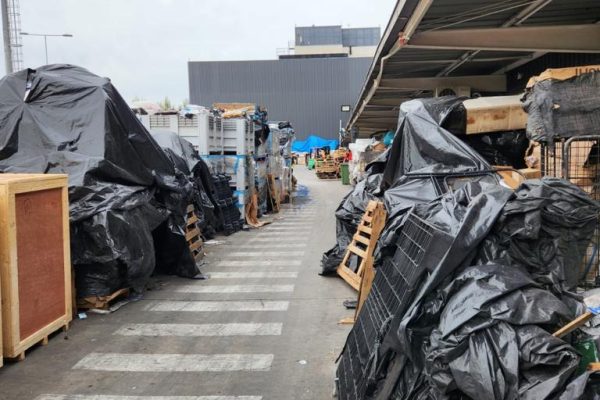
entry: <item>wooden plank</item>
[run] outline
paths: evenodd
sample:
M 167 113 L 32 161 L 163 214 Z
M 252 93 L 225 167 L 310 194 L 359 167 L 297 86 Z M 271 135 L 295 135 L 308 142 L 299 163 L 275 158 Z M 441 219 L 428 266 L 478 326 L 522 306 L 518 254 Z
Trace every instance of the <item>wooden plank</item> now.
M 194 225 L 199 221 L 195 214 L 192 215 L 192 216 L 188 218 L 186 225 L 186 226 L 193 225 Z
M 594 314 L 588 311 L 575 319 L 560 329 L 553 333 L 553 336 L 559 338 L 573 331 L 583 325 L 592 318 Z
M 362 258 L 366 258 L 367 256 L 367 252 L 357 247 L 355 244 L 351 243 L 352 244 L 348 245 L 347 250 L 357 255 Z
M 199 241 L 194 242 L 189 245 L 190 249 L 190 250 L 195 251 L 193 250 L 198 250 L 202 247 L 202 243 L 203 244 L 201 240 L 197 240 Z
M 361 225 L 359 225 L 358 230 L 367 234 L 370 235 L 372 234 L 372 229 L 369 227 Z
M 361 234 L 357 232 L 353 237 L 354 240 L 358 242 L 362 243 L 368 246 L 370 243 L 370 238 L 360 235 Z
M 92 308 L 99 309 L 108 309 L 111 302 L 121 297 L 125 297 L 129 295 L 129 288 L 122 288 L 109 295 L 105 296 L 89 296 L 78 300 L 78 307 L 84 309 L 88 309 Z
M 199 237 L 200 237 L 200 233 L 198 229 L 196 228 L 195 228 L 186 233 L 186 236 L 185 234 L 186 241 L 189 241 L 194 238 Z
M 347 267 L 343 266 L 345 267 L 338 268 L 338 275 L 339 275 L 352 287 L 356 290 L 358 291 L 360 287 L 360 280 L 354 272 Z

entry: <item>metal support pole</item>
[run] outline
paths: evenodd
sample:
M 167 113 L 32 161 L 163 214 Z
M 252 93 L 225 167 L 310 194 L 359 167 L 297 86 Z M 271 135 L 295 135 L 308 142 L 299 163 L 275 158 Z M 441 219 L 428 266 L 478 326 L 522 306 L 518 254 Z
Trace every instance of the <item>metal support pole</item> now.
M 12 53 L 10 41 L 10 36 L 8 12 L 8 0 L 0 0 L 0 4 L 2 17 L 2 24 L 4 51 L 5 64 L 6 74 L 9 74 L 13 72 Z

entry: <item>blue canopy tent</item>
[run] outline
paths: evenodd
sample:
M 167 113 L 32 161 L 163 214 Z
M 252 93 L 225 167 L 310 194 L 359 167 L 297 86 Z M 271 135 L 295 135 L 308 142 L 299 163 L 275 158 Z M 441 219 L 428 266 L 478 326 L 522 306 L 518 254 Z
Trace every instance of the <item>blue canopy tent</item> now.
M 329 146 L 332 151 L 338 148 L 339 144 L 338 140 L 326 139 L 320 137 L 315 135 L 311 135 L 305 140 L 295 140 L 292 145 L 292 151 L 300 153 L 303 152 L 309 153 L 313 148 L 320 148 L 324 147 Z

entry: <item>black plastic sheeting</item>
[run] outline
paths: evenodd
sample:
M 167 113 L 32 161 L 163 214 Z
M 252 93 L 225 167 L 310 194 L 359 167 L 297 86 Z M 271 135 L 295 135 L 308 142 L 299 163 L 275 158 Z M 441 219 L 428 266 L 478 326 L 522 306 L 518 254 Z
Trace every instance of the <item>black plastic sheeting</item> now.
M 213 185 L 209 167 L 194 148 L 192 144 L 175 133 L 169 131 L 159 130 L 152 130 L 151 133 L 153 137 L 166 153 L 174 164 L 175 168 L 183 173 L 190 178 L 193 185 L 192 202 L 195 207 L 195 212 L 198 219 L 198 225 L 204 238 L 209 239 L 213 238 L 216 232 L 222 224 L 219 213 L 216 200 L 210 195 L 216 191 Z
M 341 399 L 537 399 L 558 398 L 575 376 L 580 357 L 571 344 L 553 337 L 551 333 L 583 311 L 583 304 L 570 291 L 569 277 L 573 266 L 582 261 L 579 245 L 590 241 L 599 207 L 576 187 L 564 181 L 550 179 L 527 182 L 515 193 L 498 185 L 471 183 L 430 203 L 414 206 L 397 236 L 397 250 L 391 260 L 405 253 L 412 262 L 391 262 L 389 257 L 378 269 L 372 290 L 347 341 L 338 369 L 338 387 Z M 353 339 L 373 325 L 378 329 L 361 341 Z M 426 235 L 423 229 L 415 229 L 415 219 L 428 230 L 441 233 Z M 531 264 L 532 259 L 542 250 L 548 256 Z M 405 285 L 409 290 L 403 290 L 402 279 L 419 277 Z M 387 315 L 383 323 L 374 323 L 380 314 Z
M 556 179 L 526 181 L 516 192 L 504 187 L 484 157 L 443 127 L 452 110 L 460 110 L 462 100 L 454 98 L 409 101 L 401 105 L 398 131 L 392 147 L 379 161 L 369 166 L 366 180 L 345 197 L 337 211 L 338 245 L 323 256 L 323 273 L 333 272 L 370 199 L 382 199 L 388 212 L 388 221 L 378 243 L 376 263 L 377 272 L 369 295 L 348 338 L 338 364 L 337 385 L 339 399 L 430 399 L 467 400 L 599 398 L 590 396 L 589 391 L 599 389 L 593 376 L 581 378 L 576 374 L 581 355 L 567 342 L 550 334 L 584 311 L 583 303 L 574 291 L 583 257 L 596 227 L 600 206 L 572 183 Z
M 140 291 L 155 268 L 156 255 L 166 254 L 173 243 L 184 246 L 185 211 L 192 193 L 190 180 L 175 168 L 173 162 L 146 130 L 107 78 L 101 78 L 80 67 L 68 65 L 47 65 L 34 70 L 26 69 L 0 79 L 0 172 L 68 173 L 71 228 L 71 246 L 78 296 L 106 295 L 122 287 L 130 287 Z M 191 258 L 178 257 L 177 265 L 171 265 L 170 272 L 192 277 L 200 272 Z M 153 241 L 152 232 L 158 229 L 170 239 Z
M 552 143 L 556 138 L 566 138 L 574 136 L 589 135 L 597 131 L 600 121 L 600 72 L 592 71 L 569 79 L 563 80 L 548 79 L 537 82 L 532 87 L 527 89 L 523 98 L 524 108 L 528 114 L 527 135 L 532 140 L 540 142 Z
M 464 99 L 453 97 L 413 100 L 402 104 L 400 108 L 398 128 L 392 146 L 383 155 L 368 166 L 365 181 L 359 182 L 353 191 L 345 197 L 336 212 L 337 223 L 336 227 L 337 241 L 336 245 L 324 254 L 321 264 L 323 275 L 334 274 L 365 210 L 368 200 L 379 200 L 384 202 L 388 215 L 388 223 L 382 233 L 382 243 L 387 246 L 393 241 L 395 233 L 402 221 L 401 217 L 415 204 L 431 201 L 451 189 L 459 187 L 466 182 L 482 180 L 497 184 L 497 179 L 488 162 L 468 145 L 441 126 L 454 110 L 461 108 Z
M 511 166 L 516 169 L 526 168 L 525 158 L 526 152 L 529 146 L 529 140 L 524 130 L 500 132 L 493 133 L 460 136 L 460 139 L 464 141 L 474 149 L 492 165 L 499 166 Z

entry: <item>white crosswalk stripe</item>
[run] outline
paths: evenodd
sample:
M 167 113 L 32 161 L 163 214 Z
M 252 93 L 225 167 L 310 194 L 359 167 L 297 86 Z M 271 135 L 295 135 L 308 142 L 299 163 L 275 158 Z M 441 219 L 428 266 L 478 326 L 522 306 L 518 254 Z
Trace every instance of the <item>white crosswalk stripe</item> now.
M 301 237 L 287 237 L 281 238 L 280 236 L 278 240 L 276 237 L 267 236 L 269 237 L 260 236 L 256 236 L 248 240 L 248 243 L 260 242 L 264 242 L 275 243 L 285 245 L 293 245 L 297 243 L 298 241 L 304 239 Z
M 298 266 L 302 265 L 302 260 L 222 260 L 212 264 L 218 267 L 279 267 L 294 266 Z
M 149 323 L 145 324 L 127 324 L 123 326 L 113 334 L 123 336 L 150 336 L 154 337 L 165 336 L 190 337 L 219 336 L 272 336 L 281 335 L 282 327 L 282 323 L 234 323 L 212 324 L 168 324 Z
M 262 396 L 225 396 L 221 395 L 209 396 L 150 396 L 146 395 L 142 396 L 130 396 L 108 395 L 75 395 L 53 394 L 44 394 L 36 397 L 36 400 L 262 400 Z
M 288 271 L 253 271 L 251 272 L 213 272 L 207 273 L 211 279 L 247 279 L 258 278 L 265 279 L 288 278 L 298 278 L 298 272 Z
M 309 245 L 306 243 L 302 243 L 290 242 L 289 244 L 285 243 L 260 244 L 246 245 L 236 245 L 235 248 L 238 249 L 281 249 L 279 248 L 286 249 L 292 249 L 300 247 L 306 247 Z
M 227 253 L 228 256 L 233 257 L 273 257 L 277 256 L 288 257 L 293 257 L 302 256 L 306 253 L 303 251 L 295 251 L 258 251 L 254 252 L 250 251 L 238 252 L 231 252 Z
M 289 301 L 256 300 L 234 301 L 167 301 L 154 301 L 147 305 L 145 311 L 162 312 L 239 312 L 262 311 L 287 311 L 289 307 Z
M 260 285 L 187 285 L 181 286 L 176 289 L 176 292 L 183 293 L 268 293 L 291 292 L 294 290 L 294 285 L 285 284 L 277 285 L 278 284 L 270 285 Z
M 88 370 L 122 372 L 205 372 L 210 371 L 214 372 L 233 371 L 269 371 L 273 360 L 273 354 L 142 354 L 136 353 L 132 354 L 118 353 L 90 353 L 78 362 L 73 368 L 77 370 Z

